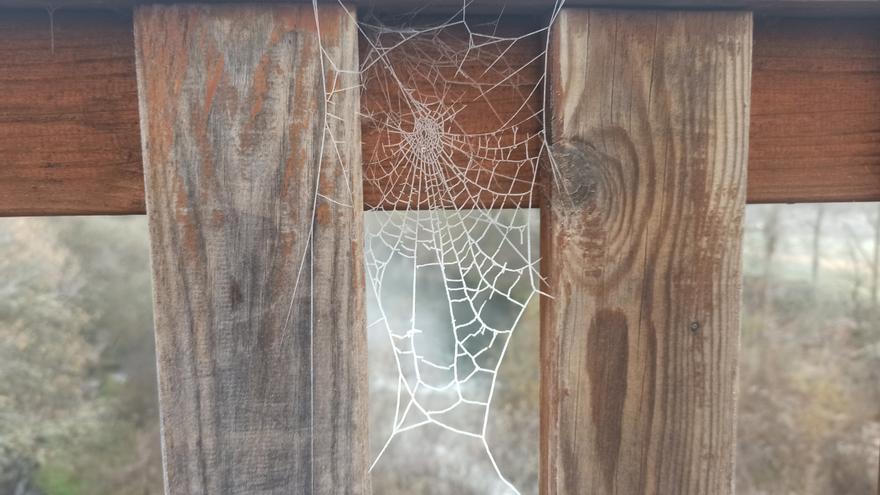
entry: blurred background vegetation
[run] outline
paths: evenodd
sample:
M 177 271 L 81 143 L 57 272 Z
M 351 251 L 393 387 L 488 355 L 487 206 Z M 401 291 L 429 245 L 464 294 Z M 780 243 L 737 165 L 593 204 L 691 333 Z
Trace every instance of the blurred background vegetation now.
M 540 366 L 539 361 L 539 297 L 532 292 L 526 273 L 521 284 L 516 277 L 498 277 L 493 286 L 502 293 L 511 292 L 512 299 L 522 302 L 529 300 L 498 371 L 487 427 L 486 440 L 502 474 L 524 494 L 536 494 L 538 489 L 539 409 Z M 395 436 L 370 474 L 375 495 L 502 495 L 511 492 L 495 471 L 480 439 L 458 435 L 435 425 L 426 425 Z M 379 324 L 368 328 L 370 392 L 370 444 L 373 461 L 389 439 L 396 410 L 398 371 L 385 325 Z M 419 349 L 431 349 L 429 357 L 438 363 L 453 363 L 456 349 L 450 326 L 448 297 L 441 271 L 422 268 L 417 276 L 416 325 L 422 332 L 415 340 Z M 530 244 L 532 260 L 539 259 L 539 210 L 506 210 L 497 213 L 498 224 L 522 230 L 512 232 L 504 249 L 497 250 L 503 237 L 497 229 L 489 229 L 477 242 L 485 252 L 496 252 L 495 261 L 510 268 L 525 266 L 522 257 Z M 413 281 L 411 257 L 395 256 L 388 261 L 382 292 L 383 307 L 391 320 L 400 320 L 394 329 L 399 333 L 411 323 Z M 514 307 L 501 296 L 488 300 L 481 314 L 485 321 L 512 323 Z M 486 400 L 490 381 L 474 380 L 458 383 L 464 394 L 473 399 Z M 369 232 L 378 232 L 376 224 L 392 215 L 412 215 L 408 212 L 368 212 L 365 220 Z M 491 333 L 484 340 L 486 362 L 498 363 L 502 345 L 487 346 Z M 381 318 L 373 292 L 368 289 L 368 323 Z M 468 431 L 478 432 L 483 420 L 482 414 L 455 426 L 467 425 Z M 474 291 L 485 282 L 472 274 L 463 278 L 465 286 Z M 436 262 L 436 255 L 423 247 L 420 251 L 419 263 Z M 477 233 L 483 233 L 483 223 L 469 219 L 463 222 Z M 465 252 L 460 261 L 463 266 L 476 260 Z M 474 314 L 466 312 L 456 317 L 468 321 Z M 450 400 L 435 404 L 435 410 L 451 404 Z M 453 377 L 444 375 L 441 384 Z M 432 371 L 423 366 L 422 373 Z
M 147 229 L 144 217 L 9 218 L 0 220 L 0 495 L 158 495 L 162 492 Z
M 747 208 L 744 254 L 744 301 L 738 413 L 737 492 L 742 494 L 877 495 L 880 448 L 880 245 L 880 204 L 752 205 Z
M 143 217 L 0 219 L 0 495 L 159 495 L 162 491 L 146 221 Z M 749 205 L 744 247 L 744 302 L 738 424 L 737 493 L 752 495 L 876 495 L 880 447 L 880 204 L 838 204 L 830 205 Z M 535 303 L 516 332 L 501 369 L 489 440 L 502 470 L 525 493 L 535 493 L 537 483 L 538 395 L 538 311 Z M 410 439 L 373 470 L 375 494 L 488 494 L 500 491 L 493 472 L 476 459 L 473 446 L 428 430 L 424 436 Z M 395 394 L 383 390 L 389 352 L 386 340 L 370 337 L 372 451 L 380 447 L 392 416 Z

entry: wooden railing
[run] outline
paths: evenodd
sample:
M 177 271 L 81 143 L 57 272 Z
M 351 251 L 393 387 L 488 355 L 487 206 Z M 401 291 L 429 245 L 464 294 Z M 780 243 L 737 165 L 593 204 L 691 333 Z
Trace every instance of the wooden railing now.
M 0 72 L 4 89 L 0 96 L 0 215 L 144 214 L 145 210 L 134 53 L 130 14 L 104 11 L 56 11 L 52 35 L 46 11 L 6 11 L 0 17 Z M 880 19 L 756 17 L 754 27 L 747 197 L 749 203 L 880 200 Z M 367 187 L 363 195 L 368 200 L 376 194 Z M 526 46 L 537 53 L 539 46 Z
M 135 6 L 126 0 L 105 0 L 114 10 L 55 10 L 51 27 L 47 11 L 8 9 L 0 14 L 0 215 L 150 214 L 166 491 L 170 494 L 368 493 L 362 216 L 359 208 L 332 208 L 322 200 L 336 188 L 350 188 L 358 205 L 376 196 L 361 181 L 359 97 L 351 91 L 333 103 L 340 120 L 327 129 L 341 144 L 340 163 L 326 163 L 314 141 L 323 131 L 317 34 L 312 6 L 270 3 Z M 547 126 L 567 194 L 544 186 L 534 206 L 542 208 L 542 267 L 551 297 L 542 301 L 542 494 L 732 494 L 743 214 L 746 202 L 880 200 L 880 18 L 880 3 L 873 1 L 626 1 L 611 10 L 572 0 L 557 20 L 551 39 Z M 319 8 L 325 46 L 347 69 L 355 69 L 358 51 L 353 12 L 331 2 Z M 524 11 L 546 12 L 549 1 L 491 2 L 479 6 L 489 12 L 503 2 Z M 35 6 L 27 0 L 0 0 L 0 6 Z M 56 7 L 85 6 L 72 0 L 52 2 Z M 842 18 L 808 17 L 831 10 Z

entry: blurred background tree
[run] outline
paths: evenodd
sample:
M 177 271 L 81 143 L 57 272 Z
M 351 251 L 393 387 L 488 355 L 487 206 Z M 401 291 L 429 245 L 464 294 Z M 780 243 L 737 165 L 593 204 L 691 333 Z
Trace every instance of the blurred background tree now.
M 162 494 L 147 233 L 145 218 L 12 218 L 0 221 L 0 439 L 0 494 L 87 495 Z
M 876 495 L 880 449 L 880 313 L 877 290 L 880 249 L 880 217 L 877 204 L 829 204 L 825 205 L 753 205 L 748 207 L 744 248 L 745 271 L 738 427 L 737 492 L 743 494 Z
M 0 219 L 0 495 L 158 495 L 162 493 L 150 287 L 147 226 L 144 217 Z M 876 495 L 880 441 L 880 204 L 832 204 L 824 205 L 749 205 L 744 246 L 744 300 L 738 426 L 737 493 L 751 495 Z M 488 438 L 501 468 L 524 493 L 537 493 L 539 349 L 538 304 L 531 305 L 517 330 L 500 371 Z M 505 492 L 481 457 L 481 448 L 424 428 L 385 456 L 371 475 L 376 495 L 488 494 Z M 381 447 L 393 416 L 395 372 L 386 335 L 370 333 L 372 452 Z M 537 216 L 529 218 L 537 232 Z

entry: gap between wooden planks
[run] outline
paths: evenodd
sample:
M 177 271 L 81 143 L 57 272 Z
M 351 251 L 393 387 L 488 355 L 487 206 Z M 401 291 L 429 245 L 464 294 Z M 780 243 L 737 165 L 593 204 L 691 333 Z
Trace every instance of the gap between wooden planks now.
M 46 11 L 7 11 L 0 15 L 0 175 L 0 216 L 103 214 L 141 214 L 145 212 L 131 18 L 130 14 L 99 11 L 56 11 L 52 32 Z M 750 143 L 747 193 L 749 202 L 865 201 L 880 200 L 880 19 L 826 19 L 758 18 L 755 22 Z M 372 190 L 364 188 L 365 201 L 376 196 Z

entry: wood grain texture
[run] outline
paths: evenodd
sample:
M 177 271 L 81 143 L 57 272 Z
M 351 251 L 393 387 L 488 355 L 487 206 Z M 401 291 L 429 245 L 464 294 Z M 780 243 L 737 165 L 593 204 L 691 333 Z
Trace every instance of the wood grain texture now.
M 55 14 L 54 30 L 50 30 L 49 15 L 45 12 L 17 12 L 11 15 L 0 12 L 0 172 L 0 215 L 144 213 L 143 187 L 133 46 L 130 16 L 105 13 L 59 12 Z
M 357 91 L 339 91 L 327 105 L 335 115 L 325 136 L 323 79 L 332 80 L 331 71 L 323 72 L 314 12 L 310 6 L 143 6 L 134 13 L 152 259 L 163 451 L 167 494 L 368 494 L 366 345 L 362 256 L 363 229 L 361 209 L 336 205 L 325 198 L 362 203 Z M 341 69 L 352 70 L 358 62 L 354 16 L 339 7 L 321 8 L 319 18 L 324 48 Z M 336 139 L 341 158 L 320 152 L 324 139 Z M 344 87 L 353 86 L 351 73 L 336 81 Z
M 558 185 L 548 188 L 543 211 L 542 270 L 549 279 L 549 297 L 542 302 L 542 494 L 732 494 L 736 380 L 741 290 L 741 240 L 745 198 L 752 24 L 751 13 L 566 10 L 552 36 L 551 88 L 553 145 L 558 161 Z
M 748 197 L 750 202 L 880 201 L 880 19 L 828 22 L 811 19 L 769 19 L 757 19 L 755 29 Z
M 55 13 L 55 56 L 51 52 L 48 14 L 44 12 L 0 12 L 0 77 L 5 89 L 0 98 L 0 215 L 141 214 L 144 210 L 131 23 L 127 17 L 114 14 L 59 12 Z M 880 19 L 830 19 L 758 18 L 755 27 L 748 197 L 749 203 L 880 199 Z M 371 156 L 375 147 L 374 130 L 364 127 L 364 156 Z M 365 184 L 366 206 L 378 203 L 376 189 Z M 535 19 L 510 19 L 526 27 Z M 530 52 L 509 55 L 527 60 L 534 54 Z M 539 50 L 535 43 L 524 49 Z

